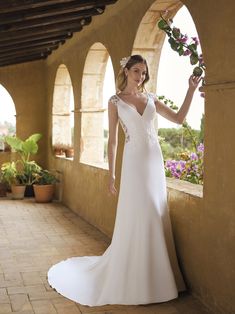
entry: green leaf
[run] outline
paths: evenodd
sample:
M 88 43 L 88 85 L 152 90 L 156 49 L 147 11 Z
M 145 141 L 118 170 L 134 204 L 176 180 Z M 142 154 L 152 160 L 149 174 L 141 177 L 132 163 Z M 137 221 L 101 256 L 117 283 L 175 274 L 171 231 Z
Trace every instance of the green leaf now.
M 168 26 L 167 22 L 165 20 L 161 19 L 158 23 L 158 27 L 162 30 L 165 30 Z
M 170 105 L 170 108 L 174 110 L 178 110 L 178 106 L 174 105 Z
M 195 67 L 193 71 L 193 74 L 196 76 L 201 76 L 203 72 L 202 68 L 198 67 Z
M 32 140 L 28 139 L 22 144 L 22 149 L 25 155 L 30 154 L 36 154 L 38 150 L 38 146 L 36 142 Z
M 182 127 L 187 128 L 188 126 L 188 124 L 185 120 L 182 125 Z
M 175 28 L 174 27 L 172 33 L 175 38 L 178 39 L 179 38 L 181 34 L 179 29 Z
M 194 54 L 193 53 L 190 57 L 190 62 L 193 66 L 194 65 L 200 60 L 198 60 L 198 56 Z
M 32 135 L 26 140 L 31 140 L 35 142 L 39 142 L 37 141 L 40 140 L 42 136 L 42 134 L 38 133 L 36 133 Z
M 18 138 L 14 136 L 6 136 L 5 138 L 5 142 L 6 141 L 8 145 L 10 145 L 12 149 L 18 152 L 21 152 L 22 150 L 22 145 L 23 141 Z
M 179 42 L 178 44 L 173 37 L 170 37 L 168 40 L 169 44 L 170 42 L 171 48 L 175 51 L 177 51 L 179 46 Z
M 194 44 L 190 44 L 192 45 L 188 45 L 188 49 L 192 51 L 193 54 L 198 55 L 197 48 L 198 47 Z
M 183 45 L 180 45 L 179 49 L 178 47 L 178 52 L 181 57 L 184 53 Z

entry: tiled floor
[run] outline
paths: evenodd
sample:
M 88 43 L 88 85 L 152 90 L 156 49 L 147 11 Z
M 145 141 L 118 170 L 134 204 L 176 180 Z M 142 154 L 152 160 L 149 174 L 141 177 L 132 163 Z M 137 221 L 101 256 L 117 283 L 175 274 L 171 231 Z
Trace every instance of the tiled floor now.
M 46 277 L 47 271 L 52 264 L 72 256 L 95 255 L 101 255 L 109 244 L 109 239 L 92 226 L 88 224 L 67 208 L 57 203 L 47 204 L 37 204 L 31 199 L 20 201 L 16 201 L 0 199 L 0 313 L 43 314 L 55 313 L 64 314 L 86 313 L 99 314 L 203 314 L 208 313 L 204 307 L 195 299 L 192 296 L 185 294 L 176 300 L 165 303 L 135 306 L 122 306 L 118 305 L 112 306 L 92 307 L 84 306 L 75 303 L 63 297 L 49 287 Z

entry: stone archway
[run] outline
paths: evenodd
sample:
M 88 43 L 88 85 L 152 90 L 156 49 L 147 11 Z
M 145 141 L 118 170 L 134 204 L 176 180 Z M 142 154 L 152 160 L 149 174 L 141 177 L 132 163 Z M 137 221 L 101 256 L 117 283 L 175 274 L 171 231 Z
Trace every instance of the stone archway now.
M 2 147 L 4 140 L 4 136 L 7 135 L 12 135 L 16 134 L 16 125 L 17 121 L 16 116 L 16 110 L 14 102 L 11 96 L 7 90 L 4 86 L 0 84 L 0 97 L 2 106 L 0 106 L 0 149 L 4 148 Z
M 53 99 L 52 120 L 52 144 L 54 145 L 58 144 L 71 145 L 73 141 L 73 137 L 74 113 L 73 114 L 74 108 L 74 101 L 73 90 L 71 81 L 69 73 L 67 67 L 62 63 L 58 68 L 56 75 L 54 89 Z
M 81 123 L 81 152 L 80 161 L 84 163 L 98 166 L 105 167 L 104 163 L 104 128 L 103 126 L 104 114 L 107 109 L 104 103 L 104 81 L 107 65 L 109 58 L 109 54 L 104 45 L 98 42 L 92 45 L 87 55 L 83 73 L 82 82 Z
M 148 83 L 147 88 L 155 93 L 157 82 L 157 71 L 159 63 L 162 46 L 165 38 L 165 33 L 158 29 L 156 25 L 159 18 L 161 12 L 167 10 L 170 18 L 173 18 L 177 11 L 181 8 L 183 4 L 178 0 L 171 1 L 167 1 L 157 0 L 152 4 L 146 12 L 141 21 L 137 30 L 137 31 L 133 47 L 132 54 L 140 54 L 144 56 L 148 61 L 151 79 Z M 145 35 L 148 34 L 148 36 Z

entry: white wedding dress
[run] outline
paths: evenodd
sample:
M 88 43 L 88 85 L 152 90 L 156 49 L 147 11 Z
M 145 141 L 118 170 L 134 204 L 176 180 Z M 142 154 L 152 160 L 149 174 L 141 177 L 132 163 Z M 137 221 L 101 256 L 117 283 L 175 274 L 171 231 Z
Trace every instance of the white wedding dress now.
M 168 211 L 165 176 L 162 155 L 154 125 L 154 120 L 156 116 L 156 110 L 152 94 L 147 94 L 148 98 L 143 115 L 139 114 L 136 109 L 123 101 L 116 94 L 109 99 L 117 106 L 119 120 L 125 133 L 125 143 L 123 156 L 120 189 L 114 230 L 111 244 L 101 256 L 72 257 L 51 267 L 48 273 L 49 284 L 65 297 L 84 305 L 95 306 L 110 304 L 127 304 L 132 305 L 162 302 L 179 297 L 177 292 L 185 290 L 184 282 L 178 265 L 173 238 L 170 219 Z

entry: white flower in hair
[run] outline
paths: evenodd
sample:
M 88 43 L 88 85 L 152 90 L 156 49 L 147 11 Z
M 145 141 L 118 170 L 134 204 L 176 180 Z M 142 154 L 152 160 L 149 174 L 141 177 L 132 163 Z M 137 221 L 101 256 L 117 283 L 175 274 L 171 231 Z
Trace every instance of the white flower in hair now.
M 127 64 L 131 57 L 132 56 L 127 56 L 129 57 L 124 57 L 120 60 L 120 64 L 122 68 L 125 68 L 126 64 Z

